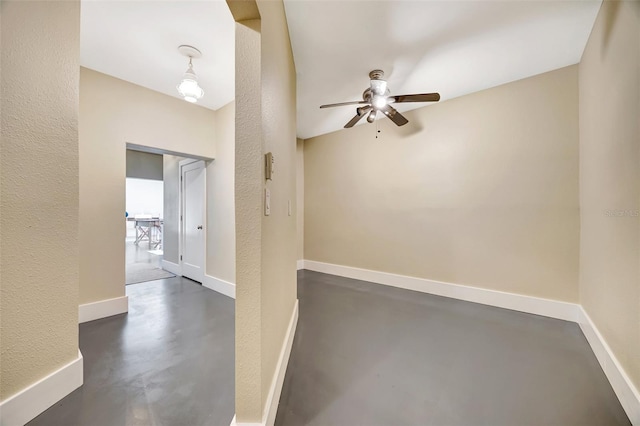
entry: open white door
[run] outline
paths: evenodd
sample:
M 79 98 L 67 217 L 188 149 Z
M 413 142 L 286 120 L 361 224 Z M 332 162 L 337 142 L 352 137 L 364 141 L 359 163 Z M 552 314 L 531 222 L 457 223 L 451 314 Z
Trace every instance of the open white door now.
M 195 281 L 202 283 L 204 278 L 205 242 L 206 231 L 205 226 L 205 169 L 203 161 L 196 161 L 181 165 L 181 185 L 182 201 L 181 224 L 182 237 L 181 252 L 182 275 Z

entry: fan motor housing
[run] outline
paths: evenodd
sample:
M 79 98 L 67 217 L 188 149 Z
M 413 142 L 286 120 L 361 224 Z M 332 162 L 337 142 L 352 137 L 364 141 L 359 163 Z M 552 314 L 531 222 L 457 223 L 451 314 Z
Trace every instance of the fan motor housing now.
M 372 70 L 369 74 L 370 79 L 375 80 L 382 80 L 384 76 L 384 72 L 381 70 Z

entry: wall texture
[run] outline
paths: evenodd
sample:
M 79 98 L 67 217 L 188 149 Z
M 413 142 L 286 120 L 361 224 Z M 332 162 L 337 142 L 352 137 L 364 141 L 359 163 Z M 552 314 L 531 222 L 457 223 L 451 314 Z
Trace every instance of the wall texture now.
M 235 283 L 235 195 L 234 190 L 235 176 L 235 103 L 233 102 L 216 111 L 216 159 L 207 164 L 206 186 L 207 190 L 207 246 L 206 273 L 217 278 L 228 282 Z
M 80 113 L 79 120 L 80 156 L 80 304 L 124 296 L 125 264 L 125 223 L 124 219 L 126 151 L 126 144 L 130 143 L 195 157 L 215 158 L 215 112 L 85 68 L 80 68 Z
M 238 422 L 260 422 L 262 418 L 261 373 L 262 342 L 261 335 L 261 300 L 262 286 L 261 279 L 262 203 L 264 167 L 262 133 L 260 43 L 260 19 L 250 19 L 236 23 L 236 66 L 235 170 L 236 274 L 235 346 L 236 364 L 235 378 L 236 396 L 235 400 L 236 418 Z M 252 2 L 228 1 L 229 6 L 254 3 Z M 236 20 L 236 12 L 231 8 Z
M 250 7 L 254 2 L 230 1 L 228 3 L 236 21 L 236 113 L 235 136 L 236 278 L 236 418 L 238 422 L 261 422 L 270 386 L 273 382 L 277 362 L 296 300 L 296 219 L 295 215 L 296 191 L 295 163 L 296 159 L 296 120 L 295 71 L 282 1 L 257 1 L 257 9 Z M 274 153 L 276 170 L 272 181 L 264 182 L 264 155 L 267 151 Z M 271 214 L 264 217 L 264 188 L 271 190 Z M 288 204 L 292 202 L 292 215 L 288 214 Z
M 78 357 L 78 93 L 80 5 L 78 1 L 54 2 L 5 2 L 1 2 L 1 124 L 2 149 L 0 186 L 0 267 L 2 271 L 2 284 L 0 302 L 1 326 L 0 399 L 5 399 Z
M 297 260 L 304 260 L 304 140 L 300 139 L 297 139 L 296 148 L 296 215 L 297 223 L 296 227 L 297 237 Z
M 375 126 L 367 124 L 306 140 L 304 144 L 305 214 L 304 253 L 306 259 L 571 302 L 578 302 L 578 255 L 579 233 L 578 178 L 578 126 L 577 65 L 558 70 L 412 111 L 406 114 L 409 124 L 399 128 L 386 119 L 379 122 L 381 133 L 376 140 Z M 351 116 L 345 110 L 345 121 Z
M 151 153 L 131 150 L 127 149 L 126 152 L 126 177 L 129 178 L 147 179 L 154 180 L 163 180 L 163 155 Z
M 640 387 L 640 118 L 640 3 L 636 1 L 604 1 L 579 67 L 580 112 L 580 194 L 581 216 L 580 273 L 580 302 L 595 324 L 636 386 Z
M 271 216 L 262 216 L 262 298 L 261 302 L 262 372 L 262 402 L 264 406 L 273 379 L 276 366 L 297 296 L 296 253 L 296 219 L 295 215 L 296 193 L 296 76 L 283 2 L 279 1 L 257 1 L 262 20 L 262 125 L 264 152 L 272 152 L 276 159 L 275 172 L 272 180 L 265 183 L 271 192 Z M 291 203 L 292 214 L 288 216 L 288 203 Z

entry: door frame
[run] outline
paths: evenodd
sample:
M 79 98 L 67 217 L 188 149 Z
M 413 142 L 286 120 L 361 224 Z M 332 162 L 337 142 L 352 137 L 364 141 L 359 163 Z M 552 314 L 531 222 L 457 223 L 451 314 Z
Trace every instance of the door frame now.
M 178 245 L 178 257 L 181 276 L 183 273 L 183 255 L 185 243 L 184 242 L 185 235 L 184 230 L 184 223 L 183 218 L 185 210 L 185 204 L 183 174 L 183 168 L 194 164 L 195 163 L 202 163 L 203 172 L 203 189 L 204 195 L 202 212 L 203 218 L 203 254 L 203 263 L 202 267 L 203 273 L 203 285 L 206 274 L 206 266 L 207 260 L 206 256 L 207 250 L 207 194 L 206 165 L 205 161 L 196 159 L 187 159 L 179 161 L 179 216 L 179 224 L 178 228 L 179 232 Z

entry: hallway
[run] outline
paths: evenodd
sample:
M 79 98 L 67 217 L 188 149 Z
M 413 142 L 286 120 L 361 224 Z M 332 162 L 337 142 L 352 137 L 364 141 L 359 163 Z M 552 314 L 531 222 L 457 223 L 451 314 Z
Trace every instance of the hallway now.
M 228 425 L 234 414 L 234 301 L 184 278 L 177 277 L 127 286 L 126 290 L 129 297 L 129 313 L 87 323 L 80 325 L 80 348 L 84 357 L 84 385 L 33 420 L 28 425 L 66 426 L 73 425 L 110 426 L 123 425 Z

